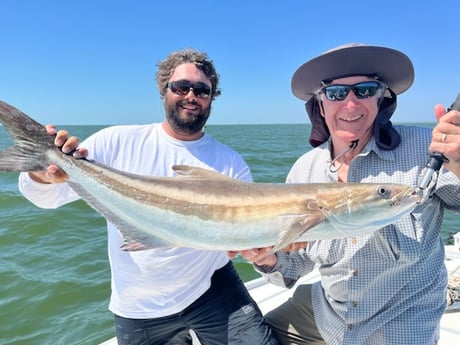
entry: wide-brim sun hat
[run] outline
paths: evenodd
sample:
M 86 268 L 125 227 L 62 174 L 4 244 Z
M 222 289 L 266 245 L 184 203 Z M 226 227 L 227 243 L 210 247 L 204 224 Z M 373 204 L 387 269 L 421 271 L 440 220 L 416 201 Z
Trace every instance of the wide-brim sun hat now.
M 309 142 L 314 148 L 327 141 L 331 135 L 320 110 L 321 106 L 317 97 L 313 97 L 320 88 L 336 79 L 354 76 L 369 76 L 385 83 L 388 88 L 384 94 L 384 98 L 380 101 L 379 110 L 374 123 L 373 133 L 377 146 L 385 150 L 392 150 L 400 144 L 401 139 L 399 134 L 392 125 L 390 119 L 396 109 L 397 95 L 402 93 L 410 87 L 414 80 L 414 68 L 410 59 L 401 52 L 390 48 L 366 45 L 361 43 L 349 43 L 329 50 L 319 56 L 308 61 L 299 67 L 294 74 L 291 83 L 292 92 L 297 97 L 305 101 L 306 110 L 311 122 L 311 128 Z
M 306 62 L 297 69 L 292 78 L 291 85 L 292 91 L 295 96 L 303 100 L 307 101 L 313 96 L 316 91 L 326 83 L 336 79 L 352 76 L 374 76 L 379 80 L 383 82 L 397 95 L 402 93 L 408 89 L 412 84 L 414 80 L 414 68 L 412 62 L 406 55 L 399 51 L 394 49 L 384 47 L 367 45 L 360 43 L 349 43 L 332 49 Z

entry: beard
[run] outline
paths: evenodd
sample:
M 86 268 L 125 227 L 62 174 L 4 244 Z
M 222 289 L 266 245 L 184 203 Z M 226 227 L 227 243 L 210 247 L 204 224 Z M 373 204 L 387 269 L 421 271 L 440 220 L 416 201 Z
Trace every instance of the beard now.
M 194 134 L 201 131 L 205 125 L 210 115 L 211 107 L 211 103 L 207 108 L 202 108 L 198 103 L 194 102 L 181 101 L 171 104 L 166 99 L 165 106 L 166 118 L 169 124 L 173 130 L 179 133 L 186 134 Z M 189 111 L 181 106 L 183 105 L 188 105 L 192 105 L 198 108 L 198 112 Z

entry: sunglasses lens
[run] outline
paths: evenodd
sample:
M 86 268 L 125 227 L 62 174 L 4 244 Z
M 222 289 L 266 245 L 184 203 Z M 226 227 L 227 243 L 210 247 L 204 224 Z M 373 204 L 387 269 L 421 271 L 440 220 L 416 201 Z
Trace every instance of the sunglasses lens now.
M 193 86 L 193 89 L 196 96 L 200 98 L 206 98 L 210 96 L 211 90 L 208 86 L 204 84 L 198 83 Z
M 190 82 L 186 81 L 178 81 L 176 82 L 170 82 L 168 85 L 172 92 L 181 95 L 185 95 L 189 92 L 191 87 L 193 86 Z
M 349 86 L 343 85 L 332 85 L 324 88 L 324 95 L 325 93 L 327 99 L 333 101 L 340 101 L 345 99 L 349 92 L 350 88 Z
M 328 100 L 333 101 L 340 101 L 344 100 L 347 96 L 350 90 L 352 90 L 355 96 L 359 99 L 364 99 L 369 98 L 375 96 L 377 92 L 383 86 L 378 82 L 371 81 L 369 82 L 363 82 L 352 85 L 330 85 L 323 88 L 323 92 Z
M 180 95 L 185 95 L 189 93 L 191 88 L 196 96 L 196 97 L 203 98 L 208 98 L 211 93 L 211 88 L 203 83 L 198 83 L 194 84 L 189 81 L 185 80 L 179 80 L 181 81 L 169 82 L 168 86 L 173 93 Z
M 366 82 L 362 83 L 359 83 L 354 85 L 353 91 L 354 93 L 359 99 L 363 99 L 375 96 L 376 93 L 380 86 L 381 85 L 376 82 Z

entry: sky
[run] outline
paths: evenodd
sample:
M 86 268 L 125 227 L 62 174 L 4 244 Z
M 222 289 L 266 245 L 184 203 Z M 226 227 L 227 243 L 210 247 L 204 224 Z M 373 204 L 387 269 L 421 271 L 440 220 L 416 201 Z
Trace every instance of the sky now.
M 0 0 L 0 99 L 18 108 L 42 124 L 71 125 L 104 125 L 161 122 L 165 115 L 155 82 L 156 65 L 171 52 L 186 48 L 204 50 L 214 62 L 220 77 L 221 95 L 214 100 L 209 124 L 253 124 L 308 123 L 303 102 L 293 96 L 290 85 L 292 75 L 301 64 L 333 47 L 352 42 L 384 46 L 400 50 L 411 58 L 416 72 L 414 85 L 398 98 L 398 106 L 392 122 L 434 122 L 433 108 L 437 104 L 450 105 L 460 91 L 460 4 L 459 0 L 415 1 L 393 0 L 363 2 L 359 1 L 261 0 L 205 0 L 193 1 L 171 0 Z

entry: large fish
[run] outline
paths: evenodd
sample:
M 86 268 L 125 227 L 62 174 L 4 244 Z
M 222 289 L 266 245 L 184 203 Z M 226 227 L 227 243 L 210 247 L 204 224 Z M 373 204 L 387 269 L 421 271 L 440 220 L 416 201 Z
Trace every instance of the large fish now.
M 394 184 L 335 183 L 321 184 L 290 184 L 248 183 L 232 179 L 212 171 L 190 166 L 173 166 L 179 176 L 173 177 L 146 177 L 119 171 L 86 159 L 76 159 L 58 149 L 44 127 L 17 109 L 0 101 L 0 121 L 15 141 L 14 145 L 0 152 L 0 171 L 20 172 L 44 170 L 51 163 L 59 165 L 68 175 L 68 183 L 86 202 L 116 226 L 126 238 L 122 250 L 135 250 L 165 246 L 178 246 L 209 250 L 240 250 L 257 247 L 274 246 L 278 250 L 296 242 L 354 237 L 370 233 L 391 223 L 410 212 L 419 200 L 412 187 Z

